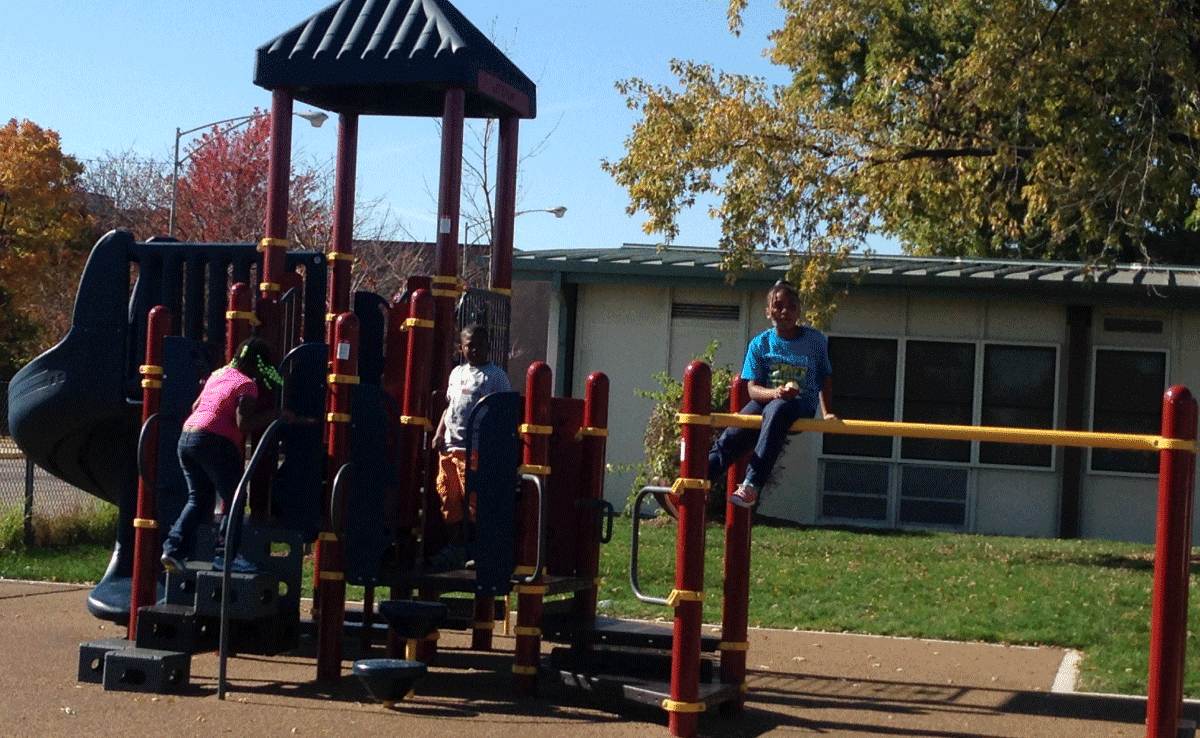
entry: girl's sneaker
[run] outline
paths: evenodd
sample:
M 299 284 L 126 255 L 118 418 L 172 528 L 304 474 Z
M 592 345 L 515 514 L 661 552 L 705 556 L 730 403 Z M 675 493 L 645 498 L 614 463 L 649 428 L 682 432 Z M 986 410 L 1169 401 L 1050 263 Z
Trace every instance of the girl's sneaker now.
M 163 553 L 160 559 L 164 569 L 168 572 L 177 573 L 184 571 L 185 567 L 184 563 L 180 560 L 168 554 Z
M 758 492 L 754 485 L 749 483 L 741 483 L 729 497 L 729 502 L 737 506 L 744 508 L 750 508 L 754 506 L 758 498 Z

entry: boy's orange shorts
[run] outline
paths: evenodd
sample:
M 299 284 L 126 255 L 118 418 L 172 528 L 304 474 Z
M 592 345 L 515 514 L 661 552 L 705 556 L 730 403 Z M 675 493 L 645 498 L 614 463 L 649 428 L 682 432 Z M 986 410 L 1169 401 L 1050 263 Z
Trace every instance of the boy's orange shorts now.
M 448 525 L 462 521 L 464 516 L 463 501 L 465 490 L 466 457 L 465 450 L 457 449 L 440 453 L 438 470 L 435 486 L 440 499 L 443 519 Z M 475 496 L 471 494 L 468 504 L 470 518 L 473 523 L 476 518 L 476 505 Z

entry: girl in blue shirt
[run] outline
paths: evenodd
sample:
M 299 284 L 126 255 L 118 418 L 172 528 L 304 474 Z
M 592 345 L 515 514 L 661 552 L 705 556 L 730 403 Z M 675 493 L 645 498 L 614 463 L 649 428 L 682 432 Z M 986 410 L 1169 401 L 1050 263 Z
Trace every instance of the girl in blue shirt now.
M 755 506 L 760 491 L 768 479 L 781 451 L 790 426 L 799 418 L 812 418 L 819 408 L 825 420 L 837 419 L 832 410 L 832 368 L 828 353 L 828 340 L 821 331 L 798 324 L 801 316 L 798 290 L 788 282 L 781 280 L 768 292 L 765 313 L 775 326 L 750 340 L 741 376 L 747 380 L 750 402 L 739 412 L 763 416 L 761 429 L 727 427 L 715 441 L 709 454 L 708 479 L 714 482 L 736 461 L 753 449 L 745 479 L 729 496 L 730 503 L 747 508 Z

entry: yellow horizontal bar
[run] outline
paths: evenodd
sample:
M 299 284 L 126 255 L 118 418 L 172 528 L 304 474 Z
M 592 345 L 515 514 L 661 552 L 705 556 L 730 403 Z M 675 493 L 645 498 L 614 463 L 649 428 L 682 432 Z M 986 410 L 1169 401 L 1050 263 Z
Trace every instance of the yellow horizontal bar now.
M 137 528 L 150 529 L 154 529 L 158 528 L 157 520 L 153 519 L 139 518 L 134 518 L 132 522 L 132 527 Z
M 518 467 L 518 473 L 523 474 L 527 474 L 543 476 L 551 474 L 551 467 L 547 465 L 541 465 L 523 464 Z
M 141 365 L 139 368 L 139 372 L 146 375 L 159 375 L 163 374 L 163 367 L 158 365 Z
M 958 425 L 854 420 L 832 420 L 800 419 L 791 426 L 791 431 L 812 431 L 851 435 L 893 436 L 949 440 L 975 440 L 989 442 L 1100 448 L 1147 451 L 1178 450 L 1196 453 L 1197 445 L 1194 440 L 1164 438 L 1160 436 L 1099 432 Z M 713 413 L 713 426 L 723 427 L 760 428 L 761 416 L 729 413 Z
M 405 331 L 415 327 L 426 328 L 432 328 L 436 326 L 433 320 L 414 318 L 409 318 L 405 319 L 402 325 L 402 330 Z

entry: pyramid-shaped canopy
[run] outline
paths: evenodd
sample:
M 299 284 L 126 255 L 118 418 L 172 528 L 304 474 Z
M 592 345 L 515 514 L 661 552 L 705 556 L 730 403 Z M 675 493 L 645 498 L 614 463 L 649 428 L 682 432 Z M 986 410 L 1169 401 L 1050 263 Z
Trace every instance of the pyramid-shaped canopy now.
M 441 117 L 445 90 L 455 87 L 465 88 L 467 118 L 534 117 L 536 113 L 536 86 L 493 43 L 446 0 L 340 0 L 257 49 L 254 83 L 267 89 L 287 88 L 295 100 L 335 113 Z

